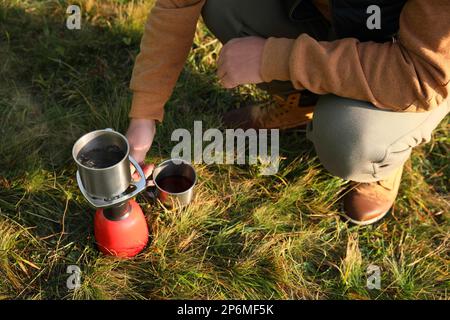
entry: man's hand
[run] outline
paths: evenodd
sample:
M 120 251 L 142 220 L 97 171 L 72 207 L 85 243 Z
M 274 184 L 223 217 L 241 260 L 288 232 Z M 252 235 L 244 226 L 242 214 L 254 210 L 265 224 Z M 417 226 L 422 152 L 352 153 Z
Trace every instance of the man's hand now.
M 266 40 L 263 38 L 251 36 L 253 37 L 248 37 L 233 39 L 226 43 L 222 49 L 218 61 L 218 69 L 217 74 L 220 82 L 224 88 L 233 88 L 239 85 L 246 84 L 255 84 L 263 82 L 260 73 L 263 51 Z
M 154 167 L 152 164 L 148 165 L 144 164 L 145 157 L 151 146 L 156 132 L 156 126 L 154 120 L 141 119 L 131 119 L 129 127 L 126 135 L 130 146 L 130 155 L 139 163 L 143 170 L 147 179 L 151 174 Z M 131 168 L 132 178 L 135 180 L 139 179 L 139 176 L 137 172 L 135 172 L 135 168 L 132 165 Z
M 141 119 L 131 119 L 129 127 L 126 135 L 129 142 L 130 148 L 130 154 L 142 167 L 144 163 L 145 157 L 151 146 L 156 132 L 156 126 L 154 120 Z

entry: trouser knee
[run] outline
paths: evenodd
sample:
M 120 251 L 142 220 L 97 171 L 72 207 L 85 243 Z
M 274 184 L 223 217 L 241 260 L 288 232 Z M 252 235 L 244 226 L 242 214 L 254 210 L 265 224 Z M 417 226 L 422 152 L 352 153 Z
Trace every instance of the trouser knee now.
M 390 136 L 383 133 L 380 126 L 373 123 L 381 120 L 385 116 L 379 113 L 394 113 L 388 111 L 377 109 L 370 103 L 333 96 L 322 96 L 315 108 L 313 121 L 308 130 L 308 138 L 313 142 L 318 157 L 323 166 L 332 174 L 347 180 L 362 182 L 370 182 L 380 180 L 386 177 L 409 158 L 412 148 L 408 145 L 396 154 L 390 151 L 395 135 Z
M 239 0 L 207 0 L 202 10 L 202 16 L 206 26 L 223 44 L 230 40 L 239 36 L 238 21 L 236 14 L 236 4 L 238 4 Z
M 329 25 L 322 16 L 313 12 L 305 12 L 310 18 L 305 21 L 300 22 L 291 20 L 285 6 L 282 1 L 276 0 L 207 0 L 204 5 L 202 12 L 203 20 L 210 31 L 223 43 L 225 43 L 234 38 L 250 36 L 256 36 L 265 38 L 272 37 L 287 38 L 296 39 L 301 33 L 306 33 L 317 39 L 324 40 L 328 37 L 329 31 Z

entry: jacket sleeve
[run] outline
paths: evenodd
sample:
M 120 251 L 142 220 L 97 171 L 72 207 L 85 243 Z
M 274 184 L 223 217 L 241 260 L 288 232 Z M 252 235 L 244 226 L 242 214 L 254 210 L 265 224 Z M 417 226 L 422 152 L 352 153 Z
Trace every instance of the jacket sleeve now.
M 139 53 L 134 66 L 130 87 L 133 92 L 133 99 L 130 114 L 131 118 L 144 118 L 162 121 L 164 113 L 164 106 L 171 94 L 183 67 L 192 44 L 198 19 L 205 0 L 157 0 L 149 15 L 144 31 Z
M 400 27 L 397 41 L 384 43 L 360 42 L 356 39 L 349 38 L 328 42 L 319 42 L 304 34 L 297 39 L 269 38 L 264 49 L 261 73 L 263 79 L 267 82 L 274 80 L 291 80 L 296 89 L 306 89 L 319 94 L 333 94 L 344 97 L 372 102 L 376 107 L 398 111 L 426 111 L 438 106 L 448 97 L 450 76 L 450 0 L 410 0 L 405 4 L 400 17 Z

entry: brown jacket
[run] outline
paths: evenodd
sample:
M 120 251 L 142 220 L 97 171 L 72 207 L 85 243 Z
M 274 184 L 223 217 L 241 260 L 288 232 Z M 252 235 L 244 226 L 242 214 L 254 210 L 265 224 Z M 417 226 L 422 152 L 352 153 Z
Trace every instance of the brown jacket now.
M 262 79 L 266 82 L 274 80 L 290 80 L 296 89 L 306 89 L 319 94 L 333 94 L 344 97 L 372 102 L 376 107 L 398 111 L 427 111 L 439 105 L 448 97 L 450 86 L 450 0 L 409 0 L 404 7 L 400 17 L 400 28 L 397 41 L 385 43 L 361 42 L 352 38 L 319 42 L 304 33 L 296 39 L 276 38 L 269 38 L 264 49 L 261 70 Z M 164 112 L 164 105 L 170 96 L 182 69 L 192 44 L 197 22 L 205 0 L 157 0 L 146 24 L 141 46 L 141 51 L 137 58 L 131 82 L 131 88 L 134 93 L 130 116 L 134 118 L 144 118 L 162 121 Z

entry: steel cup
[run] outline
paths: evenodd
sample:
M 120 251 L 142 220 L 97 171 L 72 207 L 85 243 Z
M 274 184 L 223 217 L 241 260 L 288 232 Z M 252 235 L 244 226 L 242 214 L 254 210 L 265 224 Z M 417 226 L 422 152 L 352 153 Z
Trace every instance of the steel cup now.
M 160 200 L 165 205 L 172 207 L 183 207 L 189 204 L 192 200 L 194 193 L 194 187 L 197 180 L 197 176 L 195 170 L 191 164 L 181 159 L 171 159 L 163 162 L 155 168 L 152 174 L 155 187 L 153 192 L 149 192 L 151 196 Z M 185 186 L 184 190 L 180 190 L 180 192 L 175 192 L 168 190 L 167 186 L 162 185 L 162 182 L 167 178 L 172 179 L 173 184 L 181 183 L 181 181 L 177 181 L 177 179 L 183 179 L 185 185 L 188 180 L 189 184 Z
M 77 178 L 78 184 L 80 189 L 92 206 L 99 208 L 113 206 L 118 204 L 134 196 L 145 188 L 145 177 L 140 167 L 134 159 L 129 155 L 130 149 L 128 142 L 125 136 L 111 129 L 104 129 L 90 132 L 81 137 L 73 146 L 72 155 L 78 167 Z M 107 146 L 113 146 L 124 155 L 121 159 L 107 167 L 90 167 L 83 164 L 78 158 L 82 155 L 97 148 L 104 148 Z M 133 182 L 131 178 L 130 166 L 130 162 L 134 165 L 141 178 L 137 183 Z

